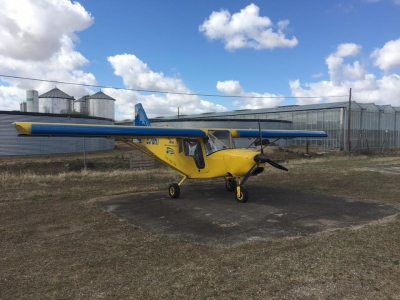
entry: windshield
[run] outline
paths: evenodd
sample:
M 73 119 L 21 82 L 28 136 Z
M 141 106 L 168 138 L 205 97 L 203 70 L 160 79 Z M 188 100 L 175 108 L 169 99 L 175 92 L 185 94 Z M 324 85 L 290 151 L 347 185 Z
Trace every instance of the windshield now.
M 210 130 L 207 137 L 204 139 L 206 154 L 208 155 L 215 152 L 220 150 L 234 148 L 234 146 L 232 138 L 230 132 L 225 130 Z

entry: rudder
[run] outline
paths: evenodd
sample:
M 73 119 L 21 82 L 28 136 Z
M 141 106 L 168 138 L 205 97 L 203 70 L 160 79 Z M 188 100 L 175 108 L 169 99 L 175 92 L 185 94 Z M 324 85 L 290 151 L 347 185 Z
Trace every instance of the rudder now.
M 134 125 L 137 126 L 151 126 L 151 124 L 141 104 L 142 103 L 139 103 L 135 105 L 135 120 Z

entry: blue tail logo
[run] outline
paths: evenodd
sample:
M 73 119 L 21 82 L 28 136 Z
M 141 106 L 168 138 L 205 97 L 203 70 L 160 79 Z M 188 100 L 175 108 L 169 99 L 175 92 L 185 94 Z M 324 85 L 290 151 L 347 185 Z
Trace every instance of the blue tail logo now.
M 142 103 L 139 103 L 135 105 L 135 120 L 134 125 L 137 126 L 151 126 L 150 122 L 141 104 Z

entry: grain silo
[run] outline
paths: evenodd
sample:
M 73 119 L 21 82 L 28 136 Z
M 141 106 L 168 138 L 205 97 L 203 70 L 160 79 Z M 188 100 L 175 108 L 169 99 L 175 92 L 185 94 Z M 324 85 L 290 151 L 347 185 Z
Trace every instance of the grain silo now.
M 74 101 L 74 109 L 75 111 L 83 114 L 88 115 L 88 111 L 89 97 L 91 96 L 87 95 L 80 98 L 79 99 Z
M 39 113 L 53 113 L 57 114 L 64 113 L 70 113 L 73 109 L 73 105 L 74 97 L 67 94 L 57 88 L 55 88 L 50 91 L 39 96 Z
M 26 112 L 27 110 L 27 103 L 25 102 L 21 102 L 20 105 L 20 111 L 22 112 Z
M 107 95 L 101 91 L 97 92 L 99 93 L 94 94 L 89 97 L 88 106 L 88 112 L 89 116 L 105 118 L 114 120 L 115 118 L 115 103 L 114 105 L 115 99 Z
M 27 107 L 26 111 L 29 112 L 39 112 L 38 92 L 39 91 L 33 90 L 28 90 L 26 93 L 26 99 Z

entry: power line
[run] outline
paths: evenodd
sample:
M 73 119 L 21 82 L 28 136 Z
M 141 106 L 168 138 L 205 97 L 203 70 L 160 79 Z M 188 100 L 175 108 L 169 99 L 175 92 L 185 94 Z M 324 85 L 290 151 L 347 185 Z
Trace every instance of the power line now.
M 177 92 L 165 91 L 161 91 L 142 89 L 125 88 L 108 86 L 99 85 L 95 85 L 80 83 L 76 83 L 59 81 L 42 79 L 34 78 L 22 77 L 18 76 L 4 75 L 0 74 L 0 77 L 4 77 L 9 78 L 35 81 L 46 82 L 61 84 L 73 85 L 89 87 L 98 88 L 108 88 L 118 90 L 123 90 L 141 92 L 155 93 L 168 94 L 178 95 L 193 96 L 210 97 L 229 98 L 250 98 L 254 99 L 275 98 L 286 98 L 288 99 L 293 98 L 297 99 L 298 98 L 306 98 L 310 99 L 321 98 L 333 98 L 348 97 L 348 95 L 324 96 L 315 97 L 317 96 L 301 96 L 297 97 L 293 96 L 260 96 L 238 95 L 220 95 L 212 94 L 190 93 Z

